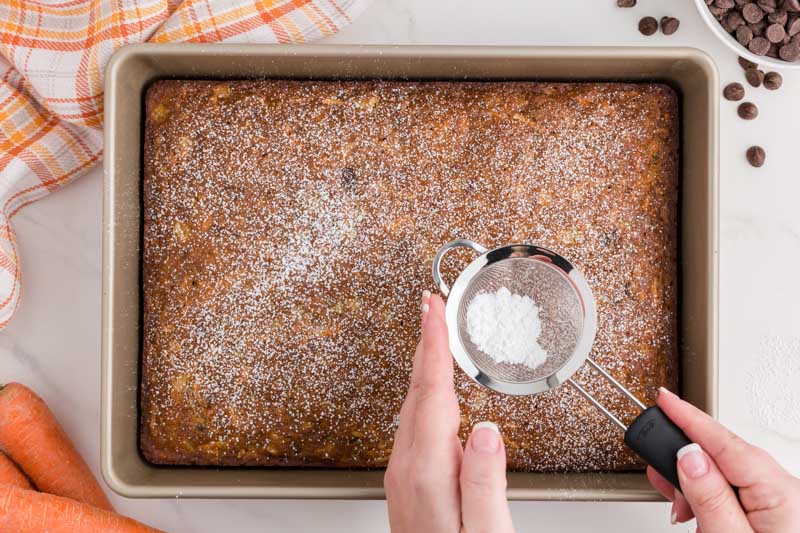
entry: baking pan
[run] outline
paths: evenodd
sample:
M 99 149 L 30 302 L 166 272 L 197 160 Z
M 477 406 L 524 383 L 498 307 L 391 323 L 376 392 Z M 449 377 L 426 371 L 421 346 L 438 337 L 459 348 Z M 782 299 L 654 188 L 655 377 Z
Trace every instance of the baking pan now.
M 717 412 L 718 276 L 718 76 L 712 60 L 701 51 L 685 48 L 375 46 L 195 45 L 142 45 L 126 46 L 114 54 L 106 68 L 106 98 L 102 319 L 102 472 L 107 483 L 116 492 L 127 497 L 314 498 L 381 499 L 383 471 L 267 468 L 235 469 L 154 466 L 143 459 L 138 449 L 138 399 L 140 344 L 140 258 L 143 97 L 148 84 L 164 78 L 234 79 L 271 77 L 305 79 L 561 80 L 655 81 L 667 83 L 679 92 L 681 105 L 681 138 L 680 325 L 681 395 L 713 416 Z M 508 496 L 515 500 L 601 500 L 634 501 L 661 500 L 641 472 L 575 473 L 554 474 L 512 472 L 508 476 Z

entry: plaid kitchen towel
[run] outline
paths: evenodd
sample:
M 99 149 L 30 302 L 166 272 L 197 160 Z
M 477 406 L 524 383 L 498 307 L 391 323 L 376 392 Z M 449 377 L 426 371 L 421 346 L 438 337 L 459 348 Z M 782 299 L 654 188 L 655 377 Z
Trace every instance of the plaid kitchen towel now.
M 19 209 L 77 177 L 102 157 L 103 69 L 110 56 L 119 47 L 136 42 L 237 42 L 288 43 L 309 41 L 337 32 L 362 11 L 370 0 L 0 0 L 0 218 L 0 329 L 7 324 L 18 303 L 21 285 L 18 251 L 9 221 Z

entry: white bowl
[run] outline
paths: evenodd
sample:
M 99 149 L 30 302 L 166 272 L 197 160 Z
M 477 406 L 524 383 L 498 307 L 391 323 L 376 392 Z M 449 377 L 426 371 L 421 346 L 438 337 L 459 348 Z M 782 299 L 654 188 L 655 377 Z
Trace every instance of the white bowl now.
M 704 0 L 695 0 L 695 4 L 699 12 L 701 17 L 713 33 L 727 46 L 740 56 L 753 62 L 763 66 L 767 66 L 774 69 L 800 69 L 800 61 L 789 62 L 766 56 L 759 56 L 753 53 L 739 43 L 734 36 L 726 32 L 722 26 L 712 14 Z

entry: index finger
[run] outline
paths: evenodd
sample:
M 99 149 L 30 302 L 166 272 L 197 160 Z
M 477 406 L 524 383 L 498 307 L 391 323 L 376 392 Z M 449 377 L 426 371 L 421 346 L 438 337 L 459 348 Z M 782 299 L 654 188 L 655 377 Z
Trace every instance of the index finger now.
M 683 430 L 689 439 L 698 444 L 709 454 L 730 483 L 738 487 L 749 487 L 785 471 L 764 451 L 746 442 L 705 413 L 664 388 L 660 388 L 657 404 L 672 421 Z

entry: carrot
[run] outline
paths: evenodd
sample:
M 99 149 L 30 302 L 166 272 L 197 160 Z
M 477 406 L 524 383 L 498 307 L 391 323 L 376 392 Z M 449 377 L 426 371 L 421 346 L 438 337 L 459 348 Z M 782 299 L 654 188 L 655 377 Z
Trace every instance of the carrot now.
M 32 487 L 26 476 L 18 468 L 4 453 L 0 452 L 0 484 L 4 484 L 26 489 L 31 489 Z
M 0 446 L 30 479 L 40 491 L 70 498 L 104 509 L 114 510 L 100 486 L 64 431 L 42 399 L 25 386 L 17 383 L 10 383 L 0 389 Z
M 151 528 L 132 519 L 67 498 L 6 485 L 0 487 L 0 531 L 10 531 L 22 533 L 33 532 L 63 533 L 84 532 L 125 533 L 156 533 L 160 530 Z

